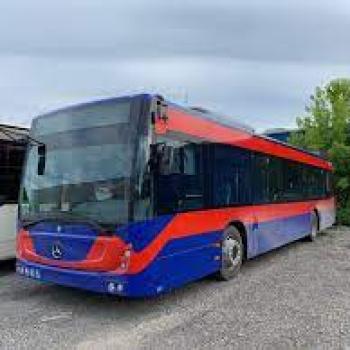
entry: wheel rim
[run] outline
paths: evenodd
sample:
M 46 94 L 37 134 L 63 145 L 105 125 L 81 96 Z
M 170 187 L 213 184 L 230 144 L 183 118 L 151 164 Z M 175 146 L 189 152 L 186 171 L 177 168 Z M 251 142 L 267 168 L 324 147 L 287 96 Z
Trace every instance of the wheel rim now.
M 226 269 L 231 270 L 235 269 L 240 263 L 241 261 L 242 253 L 241 244 L 235 239 L 231 237 L 228 237 L 224 240 L 222 249 L 223 251 L 223 262 Z

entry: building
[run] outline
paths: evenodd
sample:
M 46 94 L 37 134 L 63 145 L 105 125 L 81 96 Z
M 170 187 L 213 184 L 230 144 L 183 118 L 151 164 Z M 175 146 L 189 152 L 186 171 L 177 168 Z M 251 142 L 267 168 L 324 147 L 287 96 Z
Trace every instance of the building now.
M 287 143 L 289 138 L 292 133 L 297 131 L 297 129 L 278 128 L 273 128 L 275 129 L 268 129 L 262 134 L 264 135 L 277 140 L 280 141 Z

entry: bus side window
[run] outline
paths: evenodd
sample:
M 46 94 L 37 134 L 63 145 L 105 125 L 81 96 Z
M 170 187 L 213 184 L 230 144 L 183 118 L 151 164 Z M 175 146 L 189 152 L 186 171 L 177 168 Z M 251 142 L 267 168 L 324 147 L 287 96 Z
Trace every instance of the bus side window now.
M 254 179 L 253 188 L 253 202 L 259 204 L 263 203 L 267 203 L 270 201 L 269 194 L 269 164 L 270 160 L 268 156 L 263 155 L 259 154 L 254 154 L 252 164 L 252 178 Z
M 282 200 L 284 196 L 283 175 L 283 165 L 282 160 L 274 157 L 270 157 L 269 166 L 269 181 L 268 179 L 269 185 L 269 194 L 270 202 L 277 202 Z
M 165 145 L 164 149 L 167 150 L 160 157 L 158 171 L 154 173 L 156 177 L 155 181 L 156 209 L 158 214 L 174 213 L 192 209 L 199 209 L 203 207 L 203 190 L 201 146 L 194 143 L 186 142 L 163 137 L 158 137 L 158 143 Z
M 251 191 L 249 183 L 250 175 L 250 154 L 248 151 L 234 147 L 219 144 L 215 146 L 213 167 L 213 203 L 215 207 L 225 206 L 239 204 L 246 204 L 250 202 Z

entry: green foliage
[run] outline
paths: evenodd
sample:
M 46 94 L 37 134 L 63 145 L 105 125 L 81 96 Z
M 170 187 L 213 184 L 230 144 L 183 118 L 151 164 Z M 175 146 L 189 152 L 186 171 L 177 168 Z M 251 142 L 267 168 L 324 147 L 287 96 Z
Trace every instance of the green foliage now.
M 337 210 L 337 222 L 341 224 L 350 226 L 350 203 L 346 203 L 348 204 L 343 207 L 339 207 Z
M 297 118 L 298 132 L 293 133 L 288 141 L 293 144 L 314 151 L 320 151 L 327 156 L 329 160 L 333 163 L 335 170 L 335 190 L 337 198 L 338 207 L 338 222 L 346 224 L 350 224 L 350 79 L 337 79 L 332 81 L 323 87 L 317 87 L 306 110 L 306 114 L 304 116 Z

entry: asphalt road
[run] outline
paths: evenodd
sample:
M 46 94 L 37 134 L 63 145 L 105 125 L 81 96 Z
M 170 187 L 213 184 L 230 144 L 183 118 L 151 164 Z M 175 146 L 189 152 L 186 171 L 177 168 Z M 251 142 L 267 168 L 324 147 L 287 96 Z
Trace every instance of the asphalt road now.
M 218 349 L 222 348 L 231 349 L 350 349 L 350 229 L 338 228 L 323 233 L 315 243 L 301 242 L 294 243 L 250 261 L 244 265 L 238 278 L 229 282 L 218 282 L 210 278 L 202 280 L 155 299 L 131 300 L 119 299 L 41 283 L 16 276 L 13 272 L 14 262 L 0 263 L 0 349 Z

